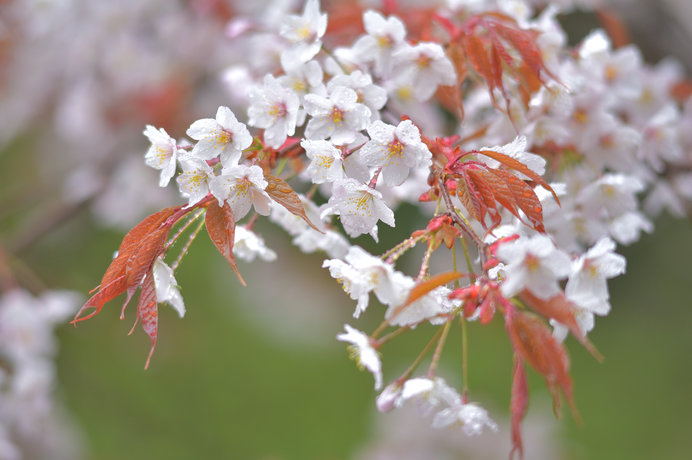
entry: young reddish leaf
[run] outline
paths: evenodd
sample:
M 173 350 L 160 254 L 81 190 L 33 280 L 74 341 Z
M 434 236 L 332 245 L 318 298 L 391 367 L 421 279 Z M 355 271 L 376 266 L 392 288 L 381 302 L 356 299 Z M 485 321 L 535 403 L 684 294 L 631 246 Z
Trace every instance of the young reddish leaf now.
M 133 252 L 141 242 L 157 229 L 171 216 L 182 207 L 177 206 L 163 209 L 147 217 L 126 234 L 119 247 L 118 254 L 108 267 L 99 285 L 98 292 L 85 303 L 74 318 L 73 323 L 88 319 L 98 314 L 104 305 L 126 291 L 128 287 L 127 264 Z M 81 314 L 88 308 L 94 308 L 93 312 L 86 316 L 80 318 Z
M 170 229 L 170 225 L 163 225 L 145 238 L 138 244 L 133 246 L 134 248 L 131 255 L 128 259 L 126 265 L 126 291 L 127 295 L 121 311 L 121 320 L 124 316 L 124 312 L 131 299 L 139 287 L 146 274 L 151 272 L 152 265 L 155 260 L 163 251 L 164 244 Z
M 228 262 L 236 274 L 242 285 L 247 286 L 239 271 L 232 251 L 234 242 L 236 224 L 234 218 L 233 213 L 228 203 L 224 203 L 223 207 L 219 207 L 217 202 L 211 202 L 207 208 L 205 219 L 205 223 L 207 231 L 212 241 L 220 253 Z
M 431 291 L 438 287 L 465 276 L 466 275 L 458 272 L 446 272 L 432 277 L 425 281 L 416 284 L 411 291 L 403 307 L 407 306 L 419 299 Z
M 523 62 L 527 64 L 541 81 L 543 81 L 540 76 L 541 71 L 543 71 L 554 80 L 558 80 L 546 67 L 543 60 L 541 51 L 535 40 L 535 34 L 531 31 L 524 30 L 493 21 L 494 30 L 512 46 L 521 56 Z
M 389 322 L 414 302 L 436 288 L 457 279 L 469 275 L 456 272 L 448 272 L 446 273 L 439 274 L 425 281 L 419 283 L 413 287 L 407 299 L 403 304 L 396 308 L 388 320 Z
M 454 40 L 448 46 L 446 50 L 447 57 L 452 61 L 457 75 L 457 84 L 450 86 L 443 86 L 439 87 L 437 93 L 439 102 L 448 110 L 452 113 L 456 113 L 460 121 L 464 119 L 463 97 L 461 87 L 467 76 L 468 72 L 468 67 L 466 55 L 461 40 Z
M 525 182 L 512 174 L 502 170 L 491 170 L 494 175 L 504 180 L 511 193 L 511 198 L 518 208 L 522 210 L 529 220 L 532 227 L 539 232 L 545 233 L 543 222 L 542 206 L 540 201 L 531 187 Z M 513 213 L 515 216 L 521 219 L 518 213 Z
M 530 363 L 534 369 L 544 377 L 547 386 L 553 397 L 554 410 L 557 416 L 560 405 L 559 389 L 561 389 L 571 408 L 576 419 L 578 417 L 576 407 L 574 403 L 571 379 L 568 372 L 569 360 L 564 347 L 555 339 L 547 326 L 536 316 L 518 311 L 510 306 L 505 313 L 506 327 L 514 352 L 524 360 Z
M 631 41 L 627 27 L 620 17 L 615 12 L 608 8 L 604 7 L 596 8 L 596 14 L 601 24 L 611 40 L 614 49 L 618 49 L 631 43 Z
M 116 278 L 106 285 L 101 285 L 97 293 L 92 296 L 80 309 L 72 321 L 72 324 L 88 319 L 98 314 L 104 305 L 109 301 L 117 297 L 126 290 L 126 276 L 124 273 L 117 278 Z M 91 308 L 95 310 L 84 317 L 80 317 L 84 311 Z
M 470 189 L 465 180 L 463 178 L 457 182 L 456 192 L 462 204 L 468 212 L 471 218 L 482 222 L 481 215 L 483 211 L 482 206 L 482 201 L 475 190 Z
M 149 270 L 142 283 L 142 287 L 137 307 L 137 317 L 140 321 L 143 329 L 151 339 L 151 348 L 144 367 L 147 370 L 157 342 L 158 322 L 158 313 L 156 293 L 153 277 L 153 272 Z
M 489 150 L 484 150 L 480 151 L 475 151 L 472 153 L 484 155 L 501 163 L 509 168 L 521 173 L 528 177 L 535 182 L 550 191 L 558 204 L 559 206 L 560 203 L 556 193 L 543 178 L 519 161 L 505 154 Z
M 290 212 L 295 215 L 300 217 L 311 227 L 320 233 L 324 233 L 313 224 L 306 215 L 304 207 L 298 195 L 286 182 L 279 178 L 274 176 L 265 174 L 265 180 L 267 180 L 268 184 L 265 190 L 270 197 L 275 201 L 280 204 Z
M 510 459 L 513 458 L 515 452 L 518 452 L 520 459 L 523 459 L 523 446 L 521 434 L 521 422 L 526 412 L 528 401 L 528 390 L 526 374 L 522 359 L 519 355 L 514 354 L 514 367 L 513 371 L 510 408 L 511 413 L 512 439 L 512 448 L 510 452 Z
M 496 170 L 490 169 L 483 171 L 484 179 L 493 192 L 496 201 L 517 217 L 520 217 L 518 211 L 514 197 L 508 185 L 502 176 L 495 174 Z
M 498 40 L 492 40 L 490 48 L 490 59 L 494 82 L 494 86 L 500 89 L 501 92 L 505 101 L 506 113 L 511 117 L 510 108 L 511 100 L 504 86 L 502 77 L 503 71 L 502 61 L 505 61 L 506 64 L 511 67 L 513 62 L 512 58 L 506 50 Z
M 555 320 L 567 327 L 572 334 L 598 361 L 602 361 L 603 357 L 594 346 L 582 332 L 574 315 L 574 305 L 561 293 L 547 300 L 541 299 L 537 297 L 528 290 L 524 289 L 519 295 L 520 299 L 532 309 L 546 318 Z
M 492 222 L 492 228 L 494 228 L 501 223 L 501 217 L 496 205 L 496 198 L 493 187 L 488 183 L 487 179 L 490 175 L 487 171 L 480 169 L 466 168 L 464 171 L 467 176 L 473 183 L 475 189 L 482 198 L 485 205 L 485 211 L 490 215 Z
M 493 74 L 492 66 L 488 55 L 484 41 L 480 38 L 474 35 L 469 34 L 469 35 L 464 36 L 463 42 L 464 48 L 473 68 L 486 82 L 489 87 L 490 94 L 494 102 L 493 91 L 495 87 L 495 81 Z

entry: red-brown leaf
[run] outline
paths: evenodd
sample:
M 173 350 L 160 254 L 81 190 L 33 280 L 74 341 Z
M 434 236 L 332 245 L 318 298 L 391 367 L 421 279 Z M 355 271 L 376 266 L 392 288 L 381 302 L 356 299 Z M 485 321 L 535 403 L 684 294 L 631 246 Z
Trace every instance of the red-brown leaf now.
M 117 278 L 116 278 L 106 285 L 101 285 L 98 291 L 83 305 L 75 316 L 72 322 L 73 324 L 90 318 L 98 314 L 104 305 L 109 301 L 117 297 L 126 290 L 126 276 L 124 273 Z M 84 311 L 91 308 L 95 310 L 89 314 L 83 317 L 80 317 Z
M 407 306 L 414 302 L 438 287 L 465 276 L 464 274 L 457 272 L 448 272 L 440 274 L 434 276 L 429 279 L 416 284 L 411 291 L 404 305 Z
M 147 370 L 157 342 L 158 322 L 158 313 L 156 293 L 155 287 L 153 279 L 153 274 L 150 269 L 142 283 L 142 287 L 137 307 L 137 316 L 140 321 L 142 327 L 151 340 L 151 346 L 149 354 L 145 364 Z
M 512 441 L 512 448 L 510 454 L 510 459 L 513 458 L 515 452 L 518 452 L 520 459 L 523 459 L 523 446 L 521 434 L 521 422 L 526 412 L 528 401 L 528 390 L 526 374 L 522 359 L 519 355 L 514 354 L 514 365 L 512 383 L 510 409 L 511 413 Z
M 520 216 L 512 193 L 503 177 L 496 174 L 497 170 L 489 169 L 484 172 L 484 177 L 490 188 L 492 188 L 495 199 L 499 203 L 514 215 L 519 218 Z
M 492 179 L 492 176 L 486 170 L 467 168 L 464 171 L 473 184 L 478 193 L 482 198 L 487 212 L 490 216 L 492 220 L 492 228 L 493 228 L 500 224 L 501 217 L 497 208 L 496 203 L 497 199 L 494 188 L 488 183 L 488 179 Z
M 548 388 L 552 395 L 555 412 L 558 414 L 560 403 L 559 393 L 560 389 L 569 403 L 576 418 L 577 413 L 573 398 L 572 382 L 568 371 L 569 361 L 565 348 L 552 335 L 551 331 L 537 316 L 517 311 L 513 308 L 507 308 L 505 316 L 506 322 L 506 327 L 514 352 L 524 360 L 530 363 L 535 370 L 544 377 Z
M 492 98 L 492 91 L 495 87 L 495 81 L 491 64 L 484 41 L 480 38 L 474 35 L 465 35 L 463 42 L 464 48 L 473 68 L 486 82 L 489 87 L 491 96 Z
M 320 233 L 324 233 L 312 223 L 306 215 L 304 206 L 296 192 L 292 189 L 288 183 L 277 177 L 270 175 L 265 175 L 265 180 L 267 180 L 268 184 L 265 190 L 270 197 L 275 201 L 280 204 L 290 212 L 295 215 L 300 217 L 311 227 Z
M 133 244 L 131 254 L 126 263 L 126 290 L 127 296 L 121 311 L 121 319 L 123 318 L 125 309 L 140 285 L 146 274 L 150 272 L 153 264 L 156 259 L 163 251 L 165 242 L 170 229 L 170 225 L 163 225 L 146 237 L 138 244 Z
M 108 267 L 101 281 L 97 293 L 88 300 L 75 316 L 73 323 L 90 318 L 99 313 L 104 305 L 126 291 L 128 287 L 128 280 L 127 269 L 128 261 L 139 244 L 158 228 L 172 215 L 179 210 L 180 206 L 163 209 L 145 218 L 125 235 L 119 247 L 118 254 Z M 80 319 L 81 314 L 88 308 L 95 309 L 92 313 Z
M 474 151 L 474 153 L 484 155 L 493 159 L 501 163 L 509 168 L 521 173 L 528 177 L 535 182 L 550 191 L 558 204 L 560 203 L 556 193 L 544 179 L 521 162 L 509 156 L 502 153 L 489 150 L 483 150 L 481 151 Z
M 155 230 L 159 228 L 170 216 L 180 209 L 180 205 L 163 209 L 149 216 L 142 221 L 128 232 L 124 237 L 120 245 L 117 256 L 113 261 L 107 270 L 102 280 L 102 284 L 108 284 L 112 279 L 116 278 L 125 272 L 127 262 L 132 252 L 140 242 Z
M 558 79 L 546 68 L 543 60 L 541 51 L 535 40 L 535 36 L 533 32 L 513 27 L 508 26 L 498 22 L 493 22 L 495 31 L 513 47 L 520 55 L 522 59 L 533 71 L 540 80 L 543 81 L 540 75 L 541 71 L 545 71 L 547 75 L 556 80 Z
M 390 321 L 403 311 L 407 307 L 414 302 L 438 287 L 467 275 L 459 272 L 447 272 L 445 273 L 439 274 L 425 281 L 419 283 L 413 287 L 406 301 L 400 306 L 396 308 L 396 309 L 389 318 Z
M 502 170 L 493 170 L 493 174 L 503 179 L 511 193 L 513 201 L 524 213 L 527 217 L 532 227 L 538 231 L 544 233 L 542 206 L 540 201 L 531 187 L 525 182 L 512 174 Z M 516 213 L 515 216 L 519 217 Z
M 462 202 L 465 206 L 469 203 L 474 211 L 469 213 L 474 217 L 486 228 L 485 217 L 488 211 L 484 198 L 464 169 L 460 170 L 463 180 L 459 182 L 463 184 L 462 190 L 458 190 L 458 193 L 462 191 L 464 192 L 468 201 L 466 202 L 462 198 Z
M 528 290 L 524 289 L 519 295 L 522 301 L 539 314 L 548 319 L 553 319 L 566 326 L 575 338 L 599 361 L 603 360 L 602 356 L 595 347 L 582 332 L 574 315 L 574 305 L 561 293 L 547 300 L 541 299 L 537 297 Z
M 207 231 L 212 241 L 220 253 L 228 262 L 236 274 L 241 284 L 246 285 L 239 271 L 232 251 L 234 243 L 235 231 L 235 221 L 231 207 L 225 202 L 223 207 L 218 206 L 217 202 L 211 202 L 207 208 L 205 219 L 205 223 Z
M 480 216 L 480 211 L 482 210 L 476 208 L 476 203 L 480 203 L 480 200 L 476 199 L 477 200 L 472 199 L 471 193 L 468 188 L 466 184 L 465 180 L 462 179 L 457 182 L 456 192 L 462 204 L 468 212 L 470 217 L 477 220 L 481 221 Z

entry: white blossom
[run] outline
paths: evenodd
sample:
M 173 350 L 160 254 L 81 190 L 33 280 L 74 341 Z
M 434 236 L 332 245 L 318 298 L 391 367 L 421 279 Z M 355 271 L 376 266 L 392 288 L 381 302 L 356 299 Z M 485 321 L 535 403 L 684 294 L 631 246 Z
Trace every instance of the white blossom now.
M 528 289 L 541 299 L 548 299 L 556 295 L 561 291 L 557 281 L 564 278 L 569 274 L 571 260 L 567 254 L 557 248 L 547 236 L 539 234 L 531 237 L 525 237 L 509 242 L 500 245 L 497 250 L 497 257 L 505 263 L 506 278 L 502 284 L 503 295 L 510 297 L 515 295 L 524 289 Z
M 176 179 L 181 194 L 189 199 L 188 205 L 190 206 L 202 200 L 209 192 L 209 183 L 213 180 L 214 176 L 212 168 L 204 161 L 197 158 L 187 158 L 179 160 L 182 168 L 182 173 Z
M 166 302 L 174 308 L 181 318 L 184 317 L 186 311 L 182 297 L 179 290 L 172 268 L 166 264 L 160 255 L 154 262 L 152 267 L 152 271 L 156 294 L 157 302 L 162 303 Z
M 249 125 L 265 129 L 263 137 L 266 144 L 274 148 L 279 148 L 289 135 L 293 135 L 295 131 L 299 105 L 298 96 L 292 91 L 282 86 L 274 76 L 265 75 L 263 87 L 254 87 L 250 92 L 250 104 L 248 108 Z
M 319 51 L 322 45 L 321 38 L 325 33 L 327 25 L 327 14 L 321 14 L 320 9 L 319 0 L 307 0 L 302 16 L 290 15 L 285 17 L 280 29 L 280 34 L 290 42 L 291 46 L 284 54 L 291 60 L 297 60 L 302 62 L 306 62 L 313 58 Z
M 372 345 L 370 337 L 346 324 L 345 327 L 346 333 L 338 334 L 337 340 L 348 342 L 352 344 L 349 349 L 353 358 L 361 368 L 365 368 L 372 373 L 375 379 L 375 389 L 378 390 L 382 387 L 382 367 L 379 355 L 376 350 Z
M 237 225 L 235 229 L 233 252 L 235 256 L 246 261 L 251 262 L 258 256 L 263 260 L 268 262 L 276 260 L 277 256 L 273 250 L 267 247 L 262 237 L 244 226 Z
M 252 142 L 252 138 L 246 126 L 238 121 L 233 113 L 228 107 L 220 106 L 217 111 L 215 119 L 207 118 L 195 121 L 186 132 L 189 137 L 198 141 L 194 146 L 191 153 L 192 156 L 202 160 L 211 160 L 219 156 L 223 165 L 231 165 L 238 162 L 244 149 L 248 148 Z
M 409 120 L 402 121 L 396 127 L 377 120 L 367 128 L 371 140 L 361 148 L 360 154 L 366 164 L 370 166 L 382 167 L 382 175 L 384 183 L 391 186 L 400 185 L 405 181 L 409 174 L 409 170 L 414 167 L 427 168 L 431 165 L 431 154 L 426 145 L 422 142 L 418 128 Z
M 423 101 L 428 100 L 435 92 L 439 85 L 452 85 L 456 83 L 456 73 L 451 62 L 446 56 L 442 47 L 436 43 L 420 43 L 413 46 L 409 45 L 401 48 L 393 55 L 397 75 L 395 79 L 398 86 L 410 84 L 417 99 Z
M 363 130 L 369 123 L 371 112 L 368 107 L 358 102 L 358 95 L 353 89 L 342 86 L 335 86 L 326 98 L 312 93 L 305 96 L 305 109 L 312 118 L 308 122 L 305 131 L 306 138 L 317 140 L 330 138 L 333 143 L 337 145 L 347 144 L 355 140 L 357 132 Z
M 211 182 L 210 187 L 212 193 L 217 199 L 221 207 L 226 201 L 233 212 L 233 216 L 237 221 L 246 215 L 252 207 L 261 215 L 270 215 L 270 196 L 264 191 L 268 184 L 260 167 L 256 165 L 250 166 L 240 165 L 222 169 L 221 175 L 214 177 Z
M 367 233 L 377 240 L 377 224 L 379 220 L 393 227 L 395 224 L 393 211 L 383 202 L 381 193 L 374 189 L 353 179 L 334 182 L 333 193 L 321 214 L 322 218 L 331 214 L 339 215 L 342 224 L 346 233 L 353 237 Z
M 151 125 L 147 125 L 143 133 L 149 140 L 152 143 L 145 155 L 145 162 L 148 166 L 161 170 L 159 184 L 160 187 L 166 187 L 176 171 L 178 148 L 175 139 L 171 138 L 163 128 L 157 129 Z
M 306 155 L 311 161 L 306 170 L 307 175 L 310 177 L 313 183 L 320 184 L 326 182 L 333 182 L 341 179 L 345 179 L 345 174 L 343 164 L 343 156 L 342 151 L 329 142 L 324 140 L 309 140 L 305 139 L 301 141 L 301 145 L 305 150 Z
M 392 70 L 392 55 L 405 44 L 406 31 L 405 26 L 401 20 L 395 16 L 390 16 L 386 18 L 377 11 L 369 10 L 363 13 L 363 24 L 367 34 L 359 38 L 353 45 L 354 53 L 366 62 L 374 62 L 374 71 L 377 76 L 389 76 Z

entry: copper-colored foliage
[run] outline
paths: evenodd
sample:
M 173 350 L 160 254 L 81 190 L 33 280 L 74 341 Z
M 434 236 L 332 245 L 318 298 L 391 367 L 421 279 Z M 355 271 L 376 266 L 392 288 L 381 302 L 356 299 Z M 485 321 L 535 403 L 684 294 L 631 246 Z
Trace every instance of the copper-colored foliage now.
M 108 267 L 104 275 L 96 293 L 85 303 L 76 315 L 73 322 L 77 322 L 90 318 L 99 313 L 104 305 L 126 291 L 133 289 L 128 295 L 128 301 L 155 259 L 160 253 L 166 236 L 171 225 L 167 225 L 165 221 L 182 207 L 177 206 L 163 209 L 147 217 L 126 234 L 120 245 L 118 254 Z M 90 308 L 95 310 L 88 315 L 81 317 L 82 313 Z
M 220 253 L 228 262 L 236 274 L 241 283 L 245 286 L 246 284 L 239 272 L 232 250 L 234 245 L 235 227 L 236 223 L 230 206 L 225 202 L 222 208 L 214 201 L 208 205 L 205 217 L 205 223 L 207 231 L 212 241 Z
M 538 373 L 542 375 L 553 398 L 554 408 L 557 414 L 560 404 L 559 390 L 561 390 L 576 417 L 576 409 L 573 398 L 572 382 L 569 373 L 569 358 L 562 344 L 553 337 L 551 331 L 541 319 L 535 315 L 519 311 L 511 307 L 506 309 L 505 315 L 506 327 L 514 352 L 523 360 L 528 362 Z
M 568 328 L 571 334 L 599 361 L 603 358 L 594 346 L 582 332 L 577 322 L 574 312 L 574 304 L 568 300 L 562 292 L 557 295 L 546 300 L 538 298 L 528 290 L 524 289 L 518 296 L 532 309 L 547 319 L 553 319 L 557 321 Z
M 521 459 L 523 457 L 523 444 L 521 434 L 521 422 L 526 412 L 528 401 L 528 390 L 526 374 L 522 359 L 519 355 L 515 354 L 512 382 L 510 408 L 511 416 L 511 430 L 512 448 L 510 454 L 511 459 L 516 451 Z
M 512 169 L 528 177 L 535 182 L 552 192 L 557 201 L 557 196 L 551 187 L 547 184 L 543 178 L 531 170 L 524 164 L 509 156 L 495 151 L 484 150 L 460 153 L 457 160 L 469 154 L 484 155 L 502 163 L 502 168 L 494 169 L 482 163 L 475 161 L 453 161 L 447 168 L 457 180 L 457 187 L 456 192 L 464 206 L 468 210 L 470 217 L 479 221 L 487 229 L 485 218 L 489 215 L 491 219 L 490 230 L 500 224 L 501 220 L 497 204 L 501 205 L 517 218 L 524 221 L 519 211 L 520 209 L 530 222 L 525 223 L 540 232 L 544 232 L 542 206 L 532 187 L 525 181 L 506 170 Z
M 145 364 L 147 370 L 157 342 L 158 322 L 158 313 L 156 293 L 152 272 L 150 270 L 142 283 L 142 287 L 137 307 L 137 316 L 141 323 L 143 329 L 151 339 L 151 348 Z
M 302 218 L 307 224 L 318 232 L 323 233 L 310 221 L 305 212 L 305 208 L 298 195 L 291 187 L 288 183 L 281 179 L 272 175 L 265 174 L 265 180 L 267 180 L 268 184 L 265 190 L 270 197 L 273 200 L 281 205 L 293 214 Z

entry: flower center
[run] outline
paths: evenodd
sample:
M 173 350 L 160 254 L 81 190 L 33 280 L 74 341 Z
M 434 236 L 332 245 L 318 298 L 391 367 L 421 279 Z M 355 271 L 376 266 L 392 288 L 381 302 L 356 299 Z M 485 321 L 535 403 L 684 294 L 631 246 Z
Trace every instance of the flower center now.
M 229 144 L 232 142 L 233 134 L 233 133 L 224 129 L 221 129 L 219 133 L 218 131 L 215 137 L 216 146 L 220 146 Z
M 281 102 L 272 106 L 269 111 L 269 114 L 274 118 L 282 118 L 286 116 L 287 112 L 286 106 L 285 103 Z
M 423 54 L 418 57 L 416 62 L 417 62 L 418 67 L 422 69 L 430 67 L 432 60 L 429 56 Z
M 344 112 L 336 106 L 334 106 L 331 111 L 330 115 L 329 116 L 334 124 L 336 125 L 340 125 L 343 123 L 344 119 Z
M 527 254 L 524 261 L 524 265 L 525 265 L 529 272 L 533 272 L 537 271 L 540 267 L 540 259 L 535 256 L 531 254 Z
M 402 143 L 395 137 L 393 141 L 390 142 L 387 146 L 387 157 L 390 161 L 390 163 L 396 163 L 400 160 L 403 155 L 403 152 L 405 147 L 403 143 Z

